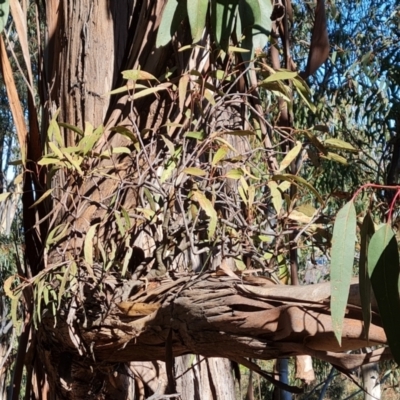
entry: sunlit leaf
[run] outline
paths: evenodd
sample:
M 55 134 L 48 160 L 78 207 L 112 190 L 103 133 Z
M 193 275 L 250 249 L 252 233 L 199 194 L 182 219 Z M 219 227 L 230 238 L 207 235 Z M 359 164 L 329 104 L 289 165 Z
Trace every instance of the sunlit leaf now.
M 115 154 L 131 154 L 131 150 L 129 148 L 125 147 L 116 147 L 112 149 L 112 153 Z
M 305 102 L 312 112 L 316 113 L 316 108 L 314 104 L 312 102 L 311 96 L 311 92 L 308 86 L 304 80 L 299 76 L 298 76 L 293 79 L 293 83 L 304 102 Z
M 33 208 L 39 204 L 49 196 L 53 192 L 54 188 L 53 188 L 46 190 L 41 196 L 41 197 L 32 204 L 29 208 Z
M 272 177 L 273 180 L 283 180 L 291 182 L 295 182 L 309 189 L 316 197 L 320 203 L 323 203 L 323 200 L 318 191 L 310 184 L 303 178 L 295 175 L 289 174 L 277 174 Z
M 269 181 L 268 183 L 268 187 L 269 187 L 271 193 L 272 203 L 278 215 L 280 213 L 283 204 L 282 195 L 279 189 L 278 190 L 278 186 L 277 182 L 273 181 Z
M 186 16 L 187 14 L 186 1 L 168 0 L 163 11 L 161 22 L 159 26 L 156 41 L 156 47 L 161 47 L 167 45 L 171 40 L 172 36 L 176 31 L 179 25 Z
M 205 133 L 202 131 L 189 131 L 184 134 L 184 137 L 189 138 L 200 140 L 200 141 L 204 139 L 205 137 Z
M 93 244 L 94 246 L 93 240 L 98 224 L 99 223 L 92 225 L 87 232 L 85 239 L 84 246 L 84 256 L 86 263 L 90 266 L 94 265 L 93 264 Z
M 286 70 L 281 70 L 283 71 L 278 71 L 272 74 L 261 82 L 262 83 L 266 83 L 275 81 L 288 80 L 294 79 L 298 74 L 297 72 L 288 71 Z
M 356 235 L 356 213 L 354 205 L 351 200 L 339 211 L 336 217 L 333 230 L 331 257 L 331 307 L 332 325 L 337 342 L 341 345 L 342 334 L 344 317 L 347 304 L 354 262 Z
M 333 138 L 329 138 L 324 141 L 324 146 L 338 149 L 355 153 L 358 153 L 358 150 L 351 145 L 351 144 L 340 139 Z
M 182 172 L 183 172 L 189 175 L 198 176 L 203 176 L 207 175 L 207 173 L 206 171 L 199 168 L 193 167 L 187 167 L 189 168 L 185 168 Z
M 295 146 L 288 152 L 282 161 L 279 168 L 278 172 L 282 171 L 288 167 L 296 158 L 299 154 L 302 148 L 302 143 L 298 141 L 297 141 Z
M 217 223 L 217 214 L 215 209 L 213 205 L 209 199 L 201 192 L 195 189 L 192 193 L 192 199 L 197 202 L 207 215 L 209 218 L 208 233 L 208 237 L 211 238 L 213 237 L 216 229 Z
M 227 154 L 229 150 L 227 146 L 221 146 L 214 155 L 213 158 L 212 162 L 212 166 L 216 166 Z
M 344 165 L 346 165 L 348 164 L 346 158 L 343 157 L 335 153 L 329 152 L 325 155 L 320 155 L 321 158 L 327 159 L 329 160 L 338 162 Z
M 189 20 L 191 32 L 193 43 L 197 43 L 201 39 L 205 26 L 207 13 L 209 2 L 208 0 L 187 0 L 187 9 Z
M 136 81 L 137 80 L 157 80 L 157 78 L 153 75 L 145 71 L 139 70 L 126 70 L 122 72 L 123 79 Z
M 179 95 L 179 108 L 181 112 L 183 112 L 185 104 L 187 89 L 188 84 L 189 80 L 189 75 L 186 74 L 182 76 L 179 81 L 178 91 Z
M 4 201 L 10 196 L 11 196 L 12 193 L 8 192 L 4 192 L 0 194 L 0 202 Z
M 232 169 L 228 171 L 225 176 L 228 178 L 233 179 L 240 179 L 244 174 L 243 170 L 241 169 Z

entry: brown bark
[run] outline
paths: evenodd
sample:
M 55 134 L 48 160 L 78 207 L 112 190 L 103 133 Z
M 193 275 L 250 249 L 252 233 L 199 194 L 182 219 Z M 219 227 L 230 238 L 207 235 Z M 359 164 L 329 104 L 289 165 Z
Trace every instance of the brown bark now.
M 119 364 L 135 361 L 167 360 L 169 350 L 175 357 L 191 353 L 209 357 L 222 357 L 246 364 L 246 358 L 271 359 L 300 355 L 309 355 L 329 362 L 341 369 L 349 370 L 364 364 L 390 357 L 390 352 L 383 347 L 370 354 L 347 354 L 351 350 L 356 350 L 366 346 L 368 342 L 363 335 L 363 328 L 357 282 L 352 285 L 342 336 L 342 347 L 334 339 L 329 307 L 329 284 L 293 287 L 276 285 L 266 286 L 262 282 L 248 284 L 246 280 L 212 274 L 184 276 L 176 280 L 166 280 L 159 284 L 151 283 L 148 289 L 143 288 L 132 296 L 127 296 L 122 287 L 107 309 L 95 311 L 96 307 L 88 302 L 83 305 L 88 315 L 92 312 L 91 320 L 84 321 L 84 315 L 76 315 L 72 330 L 63 319 L 58 319 L 56 328 L 52 317 L 45 318 L 40 340 L 48 346 L 46 361 L 48 371 L 58 372 L 62 380 L 66 376 L 70 377 L 70 382 L 63 386 L 58 379 L 54 379 L 56 393 L 67 393 L 73 386 L 76 393 L 93 390 L 94 381 L 99 379 L 99 374 L 112 386 L 108 376 L 113 373 L 121 379 Z M 374 310 L 369 337 L 369 345 L 386 345 L 386 337 L 378 316 Z M 80 391 L 74 385 L 78 378 Z M 152 313 L 149 304 L 155 309 Z M 68 313 L 74 312 L 71 307 Z

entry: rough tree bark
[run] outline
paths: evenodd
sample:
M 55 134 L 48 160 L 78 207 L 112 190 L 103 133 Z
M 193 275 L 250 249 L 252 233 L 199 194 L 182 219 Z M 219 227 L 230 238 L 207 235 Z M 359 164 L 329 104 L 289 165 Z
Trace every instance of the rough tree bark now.
M 356 284 L 350 299 L 341 348 L 333 336 L 329 311 L 329 291 L 327 286 L 299 287 L 269 286 L 263 278 L 207 273 L 191 274 L 194 255 L 204 254 L 190 236 L 171 240 L 167 225 L 169 220 L 179 220 L 180 192 L 176 194 L 174 185 L 159 187 L 160 159 L 167 157 L 166 147 L 187 130 L 210 130 L 207 120 L 197 128 L 193 115 L 223 115 L 227 108 L 223 101 L 217 102 L 212 112 L 200 106 L 203 87 L 191 80 L 185 104 L 193 113 L 183 113 L 176 95 L 167 89 L 179 84 L 179 77 L 195 66 L 199 76 L 210 74 L 213 60 L 206 46 L 179 53 L 177 45 L 192 43 L 184 23 L 180 28 L 177 41 L 160 49 L 155 48 L 156 31 L 166 2 L 153 0 L 97 1 L 46 0 L 41 3 L 46 31 L 43 67 L 40 89 L 43 108 L 42 147 L 50 139 L 45 137 L 50 121 L 60 108 L 59 120 L 86 130 L 88 121 L 95 126 L 103 124 L 107 127 L 96 148 L 99 152 L 122 146 L 129 147 L 131 154 L 106 158 L 94 157 L 84 171 L 98 171 L 85 178 L 61 167 L 51 177 L 39 172 L 33 177 L 35 166 L 26 174 L 25 189 L 39 194 L 49 187 L 53 188 L 51 203 L 34 209 L 24 199 L 25 227 L 27 246 L 27 282 L 35 285 L 34 276 L 47 287 L 59 289 L 65 283 L 62 277 L 78 266 L 63 302 L 58 304 L 55 317 L 49 306 L 40 309 L 38 331 L 31 326 L 31 346 L 27 363 L 34 366 L 33 388 L 36 398 L 69 399 L 124 399 L 156 393 L 181 391 L 204 399 L 206 389 L 188 388 L 188 382 L 175 380 L 173 374 L 174 357 L 190 354 L 200 355 L 190 383 L 206 382 L 211 398 L 230 398 L 233 388 L 229 361 L 204 360 L 200 357 L 223 357 L 258 370 L 247 358 L 271 359 L 305 354 L 323 359 L 342 369 L 350 369 L 391 355 L 384 347 L 369 354 L 348 354 L 343 352 L 365 346 Z M 176 81 L 165 81 L 164 91 L 132 102 L 132 93 L 118 97 L 101 97 L 105 93 L 123 85 L 120 72 L 129 69 L 142 70 L 159 77 L 169 69 L 176 68 Z M 136 209 L 144 206 L 144 180 L 169 201 L 161 205 L 164 213 L 158 226 L 143 228 L 143 218 L 138 217 Z M 99 262 L 89 263 L 82 255 L 86 234 L 93 225 L 98 226 L 95 240 L 105 246 L 116 262 L 108 271 Z M 125 252 L 135 247 L 145 250 L 130 278 L 122 277 L 115 266 L 120 266 Z M 165 361 L 166 370 L 149 392 L 137 382 L 146 375 L 147 361 L 160 368 L 156 360 Z M 266 134 L 266 125 L 258 96 L 250 91 L 243 95 L 257 117 L 262 134 Z M 369 346 L 386 344 L 385 334 L 375 311 L 369 336 Z M 179 265 L 171 263 L 170 274 L 147 274 L 151 268 L 156 272 L 177 248 L 188 261 Z M 46 246 L 43 220 L 49 233 L 62 223 L 69 231 L 56 246 Z M 116 215 L 121 216 L 123 210 L 128 216 L 132 241 L 128 244 L 118 229 Z M 74 147 L 79 139 L 72 129 L 62 129 L 64 146 Z M 116 126 L 129 130 L 139 144 L 140 152 L 127 137 L 115 133 Z M 225 374 L 225 388 L 216 388 L 213 373 L 217 369 Z M 29 312 L 33 312 L 33 295 L 28 286 L 25 291 Z M 233 81 L 243 86 L 242 63 Z M 239 111 L 242 130 L 246 128 L 247 116 Z M 217 257 L 224 251 L 222 243 L 210 256 Z M 222 67 L 229 69 L 233 59 L 226 57 Z M 191 254 L 184 253 L 185 240 L 189 242 Z M 160 146 L 160 132 L 169 138 Z M 36 144 L 28 141 L 28 153 Z M 232 115 L 231 120 L 237 123 L 238 115 Z M 186 369 L 180 364 L 175 372 Z M 165 126 L 167 122 L 172 126 L 169 132 Z M 170 229 L 180 232 L 172 223 Z
M 44 319 L 39 340 L 52 350 L 42 350 L 49 356 L 44 358 L 46 369 L 50 374 L 59 375 L 61 380 L 51 379 L 51 392 L 63 393 L 66 398 L 78 398 L 90 392 L 99 397 L 105 388 L 122 387 L 114 381 L 122 364 L 133 361 L 162 360 L 171 364 L 173 357 L 191 353 L 211 357 L 223 357 L 251 367 L 252 363 L 247 359 L 255 357 L 266 360 L 306 354 L 329 362 L 341 370 L 350 370 L 362 365 L 391 357 L 390 352 L 384 347 L 370 353 L 351 354 L 347 351 L 366 347 L 367 341 L 363 336 L 360 302 L 357 283 L 352 284 L 341 347 L 334 338 L 329 307 L 329 284 L 318 284 L 311 287 L 294 287 L 266 285 L 263 279 L 234 278 L 210 273 L 202 275 L 185 276 L 155 284 L 153 289 L 142 287 L 132 296 L 129 281 L 117 291 L 108 306 L 102 303 L 103 311 L 94 305 L 99 301 L 95 298 L 85 304 L 86 311 L 98 309 L 84 325 L 83 321 L 85 317 L 82 313 L 76 314 L 73 328 L 66 322 L 67 316 L 59 320 L 55 328 L 52 315 Z M 386 337 L 375 308 L 369 339 L 369 344 L 382 345 L 386 344 Z M 104 382 L 96 387 L 94 381 Z

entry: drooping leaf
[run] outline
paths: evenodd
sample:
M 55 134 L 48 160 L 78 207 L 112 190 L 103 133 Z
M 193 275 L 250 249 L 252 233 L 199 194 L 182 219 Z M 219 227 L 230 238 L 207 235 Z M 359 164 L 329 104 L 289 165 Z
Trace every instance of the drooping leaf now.
M 272 179 L 276 181 L 279 180 L 283 180 L 288 181 L 292 183 L 295 182 L 309 189 L 316 197 L 320 203 L 323 203 L 323 200 L 318 191 L 309 183 L 303 178 L 302 177 L 290 174 L 277 174 L 272 177 Z
M 290 71 L 286 70 L 282 70 L 271 74 L 271 75 L 262 81 L 261 83 L 265 83 L 277 81 L 287 80 L 291 80 L 295 78 L 298 74 L 297 72 Z
M 314 104 L 312 102 L 311 96 L 311 92 L 307 84 L 300 76 L 296 76 L 293 80 L 293 83 L 297 91 L 300 95 L 300 96 L 310 109 L 312 112 L 316 112 L 316 108 Z
M 399 335 L 400 329 L 400 308 L 399 285 L 399 279 L 400 275 L 398 246 L 394 232 L 389 224 L 386 224 L 375 232 L 370 241 L 368 252 L 368 273 L 378 306 L 383 325 L 392 354 L 396 362 L 400 365 L 400 339 Z
M 182 76 L 179 81 L 178 91 L 179 95 L 179 108 L 181 113 L 183 112 L 185 104 L 187 89 L 188 84 L 189 80 L 189 76 L 190 75 L 186 74 Z
M 84 256 L 86 263 L 90 266 L 94 265 L 93 264 L 93 239 L 96 232 L 97 226 L 100 224 L 96 223 L 90 227 L 86 235 L 84 245 Z
M 369 329 L 371 321 L 371 285 L 368 273 L 368 249 L 370 240 L 374 232 L 374 224 L 370 214 L 368 211 L 365 216 L 360 230 L 361 242 L 360 248 L 359 269 L 359 284 L 363 318 L 364 324 L 364 330 L 367 341 L 369 336 Z
M 34 202 L 29 208 L 33 208 L 43 201 L 44 200 L 51 194 L 54 189 L 55 188 L 51 188 L 44 192 L 39 199 Z
M 212 164 L 213 167 L 217 165 L 227 154 L 229 150 L 227 146 L 221 146 L 214 155 L 213 157 Z
M 230 51 L 229 50 L 229 43 L 231 34 L 235 25 L 235 19 L 237 10 L 238 2 L 237 0 L 220 0 L 216 1 L 211 1 L 211 22 L 216 41 L 219 46 L 226 52 Z
M 314 24 L 312 32 L 311 42 L 307 64 L 304 73 L 302 74 L 305 79 L 314 74 L 317 69 L 326 61 L 329 55 L 330 48 L 329 43 L 329 39 L 327 29 L 327 25 L 325 9 L 325 0 L 317 0 L 317 5 L 315 9 L 315 13 Z
M 335 153 L 329 152 L 325 155 L 320 155 L 321 158 L 327 159 L 329 160 L 338 162 L 344 165 L 346 165 L 348 164 L 347 159 Z
M 197 43 L 201 39 L 206 23 L 206 19 L 208 8 L 208 4 L 209 4 L 208 0 L 187 0 L 187 9 L 192 38 L 193 43 Z
M 324 146 L 338 149 L 351 152 L 356 153 L 359 151 L 355 148 L 349 143 L 340 139 L 333 138 L 329 138 L 324 141 Z
M 282 171 L 288 167 L 296 158 L 300 152 L 302 148 L 302 143 L 298 141 L 297 141 L 295 146 L 288 152 L 282 161 L 279 168 L 278 172 Z
M 239 12 L 240 26 L 242 31 L 237 37 L 244 37 L 241 44 L 244 49 L 250 50 L 250 53 L 243 53 L 242 57 L 247 61 L 253 58 L 255 52 L 261 51 L 266 45 L 268 43 L 272 25 L 271 16 L 273 8 L 270 0 L 239 0 Z
M 172 36 L 178 28 L 179 24 L 183 21 L 187 14 L 186 1 L 168 0 L 163 12 L 161 22 L 159 26 L 156 41 L 156 47 L 161 47 L 167 45 L 171 40 Z
M 354 205 L 350 200 L 338 213 L 334 224 L 332 240 L 331 261 L 331 308 L 332 324 L 335 336 L 337 339 L 340 346 L 341 341 L 344 317 L 348 299 L 354 261 L 356 236 L 356 213 Z
M 201 192 L 195 189 L 192 193 L 192 199 L 198 202 L 200 206 L 204 211 L 209 218 L 208 233 L 208 237 L 211 238 L 214 234 L 216 229 L 217 223 L 217 214 L 215 209 L 213 205 L 209 199 Z
M 278 214 L 279 214 L 282 208 L 283 201 L 282 200 L 282 195 L 279 189 L 278 190 L 278 186 L 277 182 L 273 181 L 269 181 L 268 183 L 268 187 L 269 187 L 271 193 L 272 203 L 277 213 Z

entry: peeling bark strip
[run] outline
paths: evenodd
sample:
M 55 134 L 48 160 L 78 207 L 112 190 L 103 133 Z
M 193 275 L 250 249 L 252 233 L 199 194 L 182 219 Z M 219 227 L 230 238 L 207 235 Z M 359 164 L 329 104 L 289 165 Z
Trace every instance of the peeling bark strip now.
M 127 297 L 122 290 L 105 315 L 92 315 L 94 322 L 91 326 L 84 326 L 83 315 L 76 315 L 74 331 L 63 321 L 58 321 L 55 328 L 53 318 L 47 318 L 46 337 L 40 339 L 48 345 L 52 342 L 50 370 L 55 368 L 54 362 L 63 368 L 67 368 L 69 377 L 82 364 L 89 368 L 107 370 L 120 363 L 135 361 L 165 360 L 168 335 L 172 328 L 171 346 L 174 357 L 190 353 L 228 358 L 241 363 L 245 357 L 255 357 L 265 360 L 298 355 L 310 355 L 329 362 L 341 369 L 349 370 L 370 362 L 391 357 L 389 350 L 383 347 L 370 354 L 346 354 L 350 350 L 355 350 L 366 346 L 368 341 L 364 338 L 358 284 L 353 283 L 343 331 L 342 348 L 334 338 L 329 307 L 330 283 L 296 287 L 268 285 L 253 281 L 249 284 L 244 280 L 210 274 L 180 277 L 177 281 L 167 280 L 154 289 L 143 290 L 131 297 Z M 386 345 L 386 337 L 378 316 L 374 310 L 369 338 L 369 345 Z M 150 309 L 158 309 L 145 316 L 129 316 L 129 304 L 145 313 L 145 304 L 151 305 Z M 66 367 L 62 354 L 72 354 L 77 353 Z M 84 304 L 87 313 L 95 313 L 94 304 Z M 63 343 L 53 341 L 55 329 L 58 337 L 64 337 Z M 123 299 L 124 307 L 118 307 Z

